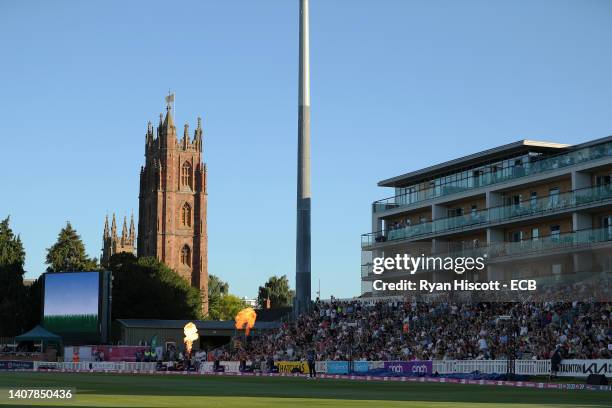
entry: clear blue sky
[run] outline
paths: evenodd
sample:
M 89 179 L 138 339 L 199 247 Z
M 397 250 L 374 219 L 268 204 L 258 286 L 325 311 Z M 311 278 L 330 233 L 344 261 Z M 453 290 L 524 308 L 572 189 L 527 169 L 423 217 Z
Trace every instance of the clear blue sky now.
M 177 127 L 202 115 L 205 132 L 205 157 L 209 171 L 209 271 L 228 281 L 232 292 L 251 297 L 271 274 L 287 274 L 294 284 L 294 265 L 298 32 L 298 0 L 160 2 L 4 1 L 0 4 L 0 157 L 0 217 L 10 214 L 14 230 L 22 236 L 27 253 L 27 277 L 36 277 L 45 269 L 44 254 L 68 219 L 81 235 L 91 256 L 100 256 L 104 215 L 115 210 L 119 218 L 138 209 L 139 168 L 143 164 L 144 136 L 148 119 L 155 123 L 169 87 L 176 92 Z M 320 277 L 323 297 L 358 295 L 360 286 L 360 234 L 369 231 L 371 201 L 393 194 L 375 186 L 378 180 L 494 146 L 526 138 L 575 143 L 612 134 L 612 1 L 507 1 L 311 0 L 313 296 Z

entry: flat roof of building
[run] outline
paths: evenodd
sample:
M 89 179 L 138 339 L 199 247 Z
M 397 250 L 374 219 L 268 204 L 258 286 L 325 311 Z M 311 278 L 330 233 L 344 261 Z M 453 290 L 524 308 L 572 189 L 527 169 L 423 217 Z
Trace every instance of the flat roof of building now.
M 235 321 L 229 321 L 197 320 L 175 320 L 153 319 L 116 319 L 120 324 L 127 328 L 150 328 L 173 329 L 183 329 L 186 324 L 190 322 L 193 322 L 199 330 L 233 330 L 235 327 Z M 279 328 L 281 324 L 278 322 L 271 322 L 267 321 L 259 322 L 256 321 L 254 329 L 259 330 L 269 330 Z
M 378 186 L 387 187 L 394 187 L 444 174 L 453 170 L 471 166 L 485 161 L 492 160 L 517 153 L 524 152 L 529 150 L 541 152 L 560 153 L 571 147 L 573 148 L 578 146 L 543 141 L 525 140 L 515 142 L 482 151 L 421 169 L 383 180 L 378 182 Z

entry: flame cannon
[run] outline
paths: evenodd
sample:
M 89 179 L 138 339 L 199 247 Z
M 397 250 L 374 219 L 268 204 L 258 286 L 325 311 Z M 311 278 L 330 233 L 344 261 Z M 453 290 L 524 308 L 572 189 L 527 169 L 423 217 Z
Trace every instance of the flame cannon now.
M 185 336 L 184 338 L 184 342 L 186 349 L 188 355 L 191 355 L 192 346 L 194 341 L 198 340 L 199 337 L 197 328 L 194 323 L 190 322 L 184 326 L 184 332 Z
M 242 310 L 236 315 L 235 320 L 235 325 L 236 329 L 240 330 L 245 329 L 245 336 L 248 336 L 251 329 L 254 327 L 257 315 L 254 309 L 249 307 Z

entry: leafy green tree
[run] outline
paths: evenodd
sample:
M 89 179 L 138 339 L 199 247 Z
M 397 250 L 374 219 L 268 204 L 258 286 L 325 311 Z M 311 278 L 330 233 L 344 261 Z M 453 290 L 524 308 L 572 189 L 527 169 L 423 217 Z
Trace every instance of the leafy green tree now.
M 85 247 L 80 237 L 72 227 L 69 221 L 66 226 L 59 232 L 57 241 L 54 245 L 47 249 L 46 263 L 48 264 L 47 272 L 82 271 L 91 271 L 99 269 L 96 258 L 90 260 L 85 251 Z
M 19 236 L 15 236 L 9 225 L 9 216 L 0 222 L 0 336 L 12 336 L 20 333 L 23 329 L 23 322 L 24 312 L 26 305 L 26 291 L 23 282 L 25 256 L 25 252 Z
M 26 294 L 27 304 L 25 308 L 24 325 L 24 331 L 29 330 L 41 323 L 42 309 L 42 301 L 43 295 L 42 291 L 43 287 L 42 283 L 43 279 L 42 275 L 34 281 L 31 285 L 26 287 Z
M 209 275 L 208 288 L 208 306 L 209 306 L 207 318 L 214 320 L 219 320 L 221 315 L 221 305 L 222 297 L 229 293 L 229 284 L 223 281 L 214 275 Z
M 228 294 L 221 297 L 220 302 L 219 313 L 218 320 L 233 320 L 238 312 L 246 307 L 245 302 L 237 296 Z
M 151 257 L 137 259 L 134 255 L 126 253 L 119 253 L 110 258 L 109 267 L 113 274 L 113 298 L 112 311 L 113 319 L 122 318 L 186 319 L 201 319 L 201 311 L 202 301 L 199 289 L 192 287 L 189 282 L 167 266 L 156 259 Z
M 277 308 L 291 305 L 295 293 L 290 289 L 288 280 L 286 274 L 280 277 L 274 276 L 270 277 L 264 285 L 259 287 L 257 302 L 260 308 L 265 308 L 266 306 L 267 299 L 270 299 L 270 308 Z

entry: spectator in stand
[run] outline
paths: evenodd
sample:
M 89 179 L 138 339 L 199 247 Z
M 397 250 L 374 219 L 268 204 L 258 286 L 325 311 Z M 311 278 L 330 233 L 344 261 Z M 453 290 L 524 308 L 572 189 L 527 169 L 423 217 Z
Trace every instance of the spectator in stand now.
M 247 344 L 236 342 L 235 350 L 229 351 L 221 358 L 235 360 L 244 353 L 251 362 L 270 355 L 276 360 L 306 360 L 309 350 L 313 350 L 318 360 L 416 360 L 439 359 L 504 359 L 515 357 L 525 359 L 549 359 L 552 355 L 551 351 L 558 343 L 566 358 L 586 359 L 595 358 L 612 358 L 612 352 L 608 346 L 612 341 L 612 330 L 610 324 L 611 305 L 607 303 L 558 302 L 488 303 L 461 304 L 444 301 L 427 303 L 394 301 L 367 302 L 335 300 L 327 303 L 318 302 L 310 313 L 302 315 L 295 322 L 283 324 L 280 329 L 257 337 Z M 507 319 L 517 324 L 516 328 L 508 326 Z

